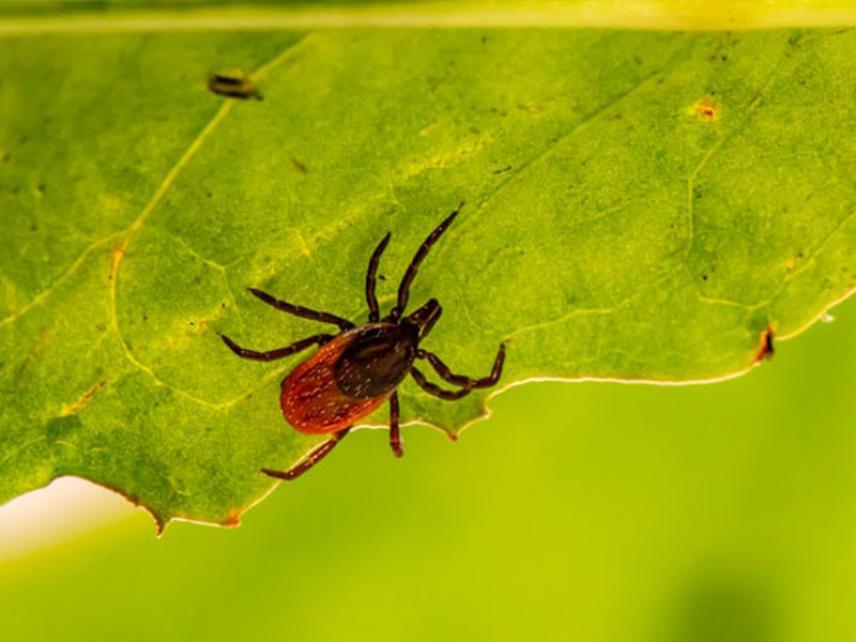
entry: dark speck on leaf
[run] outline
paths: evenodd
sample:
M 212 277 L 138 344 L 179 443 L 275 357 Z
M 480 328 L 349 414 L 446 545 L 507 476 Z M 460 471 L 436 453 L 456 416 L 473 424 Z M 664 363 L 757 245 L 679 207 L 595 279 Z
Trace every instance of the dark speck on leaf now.
M 382 275 L 378 275 L 378 279 L 384 281 L 386 281 L 386 276 L 381 274 Z
M 493 171 L 493 174 L 500 174 L 511 170 L 513 166 L 509 165 L 505 167 L 500 169 L 498 169 Z
M 702 280 L 705 281 L 707 281 L 709 277 L 708 276 L 707 274 L 703 274 L 702 276 Z
M 263 97 L 259 90 L 249 78 L 240 74 L 233 75 L 221 74 L 211 74 L 208 79 L 208 89 L 213 93 L 231 98 L 263 100 Z
M 302 174 L 306 174 L 308 170 L 307 169 L 306 165 L 297 159 L 293 158 L 292 157 L 291 161 L 293 168 L 298 172 Z

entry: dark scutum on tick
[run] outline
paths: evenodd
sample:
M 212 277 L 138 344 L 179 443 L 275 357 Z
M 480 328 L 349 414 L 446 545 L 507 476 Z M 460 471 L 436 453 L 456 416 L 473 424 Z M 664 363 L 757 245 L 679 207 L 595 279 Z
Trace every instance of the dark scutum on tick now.
M 263 468 L 262 472 L 275 478 L 291 480 L 305 472 L 329 453 L 349 432 L 353 424 L 388 400 L 390 405 L 390 446 L 397 457 L 403 454 L 399 422 L 398 385 L 410 374 L 418 385 L 429 394 L 447 400 L 460 399 L 474 390 L 493 386 L 500 380 L 505 356 L 505 344 L 500 345 L 489 376 L 474 378 L 453 373 L 438 356 L 419 347 L 442 314 L 440 303 L 433 298 L 405 317 L 410 287 L 423 260 L 459 213 L 462 204 L 445 218 L 422 243 L 410 263 L 399 286 L 396 303 L 388 315 L 381 318 L 375 290 L 380 259 L 392 236 L 387 233 L 371 254 L 365 281 L 365 290 L 369 311 L 368 322 L 358 326 L 344 318 L 285 302 L 254 288 L 248 288 L 251 294 L 279 310 L 299 317 L 338 326 L 339 334 L 317 334 L 300 340 L 288 346 L 263 352 L 242 348 L 227 336 L 221 334 L 223 342 L 239 357 L 260 361 L 271 361 L 289 356 L 314 345 L 321 346 L 316 353 L 296 367 L 282 382 L 280 402 L 284 417 L 295 429 L 308 434 L 327 434 L 331 436 L 290 470 L 282 471 Z M 415 360 L 425 360 L 443 380 L 458 388 L 449 391 L 431 382 L 414 365 Z

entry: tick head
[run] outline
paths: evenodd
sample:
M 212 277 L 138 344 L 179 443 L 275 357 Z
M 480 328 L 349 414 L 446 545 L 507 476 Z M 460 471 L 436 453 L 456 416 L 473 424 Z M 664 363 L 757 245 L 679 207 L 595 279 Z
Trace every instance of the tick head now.
M 418 335 L 419 339 L 425 338 L 442 313 L 442 308 L 437 300 L 433 298 L 404 319 L 404 324 L 413 328 Z

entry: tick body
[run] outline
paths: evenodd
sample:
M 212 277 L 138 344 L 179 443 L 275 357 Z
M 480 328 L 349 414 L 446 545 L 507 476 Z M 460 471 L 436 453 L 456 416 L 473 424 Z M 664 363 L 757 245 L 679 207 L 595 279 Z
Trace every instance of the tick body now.
M 390 446 L 397 457 L 403 454 L 399 425 L 398 385 L 409 375 L 429 394 L 447 400 L 461 399 L 475 389 L 491 387 L 499 381 L 505 357 L 505 344 L 500 345 L 489 376 L 473 378 L 453 373 L 438 356 L 419 347 L 441 315 L 442 309 L 437 299 L 432 299 L 405 317 L 410 286 L 424 257 L 457 216 L 460 205 L 426 239 L 416 252 L 399 286 L 396 306 L 381 320 L 375 291 L 378 263 L 390 239 L 390 232 L 379 242 L 370 259 L 365 284 L 366 297 L 369 309 L 368 322 L 358 326 L 344 318 L 285 302 L 254 288 L 248 290 L 265 303 L 289 314 L 338 326 L 339 334 L 316 334 L 282 348 L 262 352 L 242 348 L 224 334 L 221 338 L 236 355 L 251 360 L 270 361 L 286 357 L 315 345 L 320 346 L 316 353 L 300 364 L 282 381 L 280 403 L 284 418 L 296 430 L 309 434 L 328 434 L 332 435 L 290 470 L 281 471 L 263 468 L 262 472 L 273 477 L 290 480 L 305 472 L 330 452 L 355 423 L 388 401 L 390 405 Z M 426 360 L 440 378 L 457 387 L 451 391 L 434 384 L 414 365 L 417 360 Z
M 344 428 L 370 413 L 387 400 L 396 387 L 406 376 L 415 356 L 415 342 L 394 323 L 369 323 L 341 334 L 322 346 L 317 353 L 295 368 L 283 381 L 280 401 L 283 414 L 288 423 L 302 432 L 313 434 L 333 432 Z

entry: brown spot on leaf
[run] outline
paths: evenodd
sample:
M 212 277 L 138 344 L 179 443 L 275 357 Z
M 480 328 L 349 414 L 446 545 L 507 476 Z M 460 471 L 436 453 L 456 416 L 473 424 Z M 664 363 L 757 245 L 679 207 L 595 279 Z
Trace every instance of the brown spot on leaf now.
M 237 510 L 231 510 L 221 524 L 222 526 L 231 528 L 235 528 L 240 525 L 240 521 L 241 513 Z
M 754 363 L 760 363 L 772 359 L 775 351 L 774 346 L 774 332 L 773 327 L 769 326 L 762 332 L 761 337 L 760 346 L 755 356 Z
M 293 167 L 298 173 L 302 174 L 306 174 L 308 170 L 306 165 L 297 159 L 295 158 L 291 158 L 291 162 Z
M 690 107 L 690 113 L 696 117 L 706 122 L 713 122 L 718 120 L 720 109 L 709 96 L 699 100 Z

